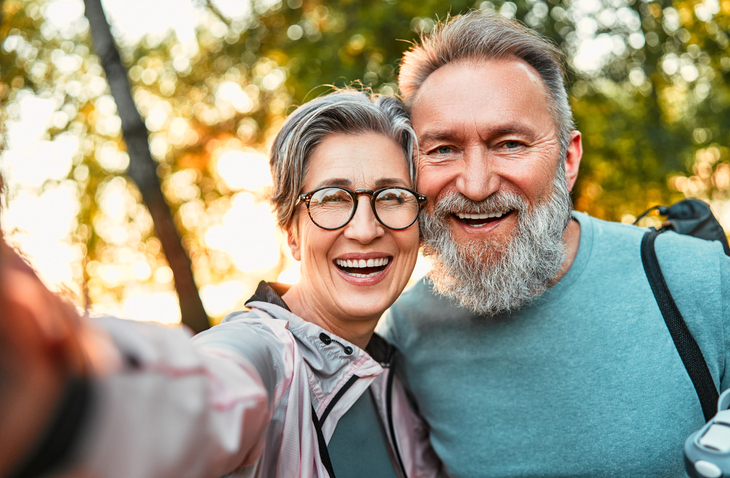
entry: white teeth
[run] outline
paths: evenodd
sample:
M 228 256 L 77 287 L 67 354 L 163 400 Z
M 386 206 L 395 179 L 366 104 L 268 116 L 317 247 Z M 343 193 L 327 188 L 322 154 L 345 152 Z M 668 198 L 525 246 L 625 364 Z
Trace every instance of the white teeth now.
M 367 274 L 353 273 L 349 273 L 349 275 L 360 278 L 363 277 L 371 277 L 376 275 L 380 273 L 381 272 L 375 272 L 373 273 Z
M 498 218 L 502 216 L 508 212 L 500 211 L 501 212 L 483 213 L 479 214 L 475 213 L 456 213 L 456 216 L 460 219 L 481 219 Z
M 388 264 L 389 259 L 384 257 L 384 258 L 373 259 L 363 260 L 344 260 L 338 259 L 335 261 L 337 265 L 341 267 L 354 268 L 377 267 L 382 267 Z M 352 274 L 358 276 L 363 276 L 356 274 Z

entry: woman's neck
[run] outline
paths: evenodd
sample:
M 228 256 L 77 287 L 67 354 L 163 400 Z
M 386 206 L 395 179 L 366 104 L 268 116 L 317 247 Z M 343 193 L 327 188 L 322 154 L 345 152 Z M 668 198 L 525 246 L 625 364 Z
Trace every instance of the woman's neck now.
M 371 338 L 378 321 L 379 317 L 361 319 L 348 317 L 339 317 L 334 311 L 328 310 L 323 306 L 318 305 L 308 294 L 303 294 L 299 284 L 295 284 L 281 297 L 293 313 L 305 320 L 315 324 L 329 332 L 343 338 L 364 350 Z

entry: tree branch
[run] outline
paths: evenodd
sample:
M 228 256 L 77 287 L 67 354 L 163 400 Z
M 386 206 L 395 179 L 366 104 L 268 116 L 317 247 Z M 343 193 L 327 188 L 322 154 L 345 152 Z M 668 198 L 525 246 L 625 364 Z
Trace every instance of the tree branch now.
M 228 17 L 224 15 L 216 5 L 210 0 L 200 0 L 200 4 L 209 10 L 223 22 L 230 27 L 232 22 Z
M 86 15 L 89 21 L 94 45 L 103 67 L 122 122 L 122 129 L 130 160 L 128 175 L 138 186 L 152 217 L 157 234 L 174 275 L 175 285 L 178 294 L 183 322 L 197 332 L 207 329 L 209 325 L 208 317 L 204 309 L 193 277 L 190 259 L 182 245 L 180 237 L 175 227 L 171 212 L 162 192 L 157 174 L 157 165 L 151 156 L 148 140 L 148 132 L 133 100 L 126 70 L 122 63 L 101 4 L 99 0 L 84 0 Z

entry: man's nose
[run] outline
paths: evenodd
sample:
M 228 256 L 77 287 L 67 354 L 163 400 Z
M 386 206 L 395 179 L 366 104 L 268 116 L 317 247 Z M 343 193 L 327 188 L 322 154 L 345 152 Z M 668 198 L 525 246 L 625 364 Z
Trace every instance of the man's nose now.
M 501 180 L 499 175 L 495 172 L 494 167 L 489 158 L 489 154 L 484 147 L 472 148 L 465 151 L 463 166 L 456 180 L 456 187 L 458 191 L 466 197 L 474 201 L 480 201 L 490 196 L 499 189 Z
M 356 240 L 364 244 L 368 244 L 377 238 L 383 236 L 385 232 L 384 227 L 377 219 L 371 206 L 370 197 L 363 195 L 358 198 L 357 207 L 354 215 L 350 222 L 346 225 L 344 233 L 346 238 Z

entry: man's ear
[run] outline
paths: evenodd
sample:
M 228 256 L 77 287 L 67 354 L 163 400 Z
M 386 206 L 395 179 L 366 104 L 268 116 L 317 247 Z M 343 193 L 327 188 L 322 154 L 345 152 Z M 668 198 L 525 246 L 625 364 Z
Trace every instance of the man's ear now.
M 292 256 L 295 260 L 300 261 L 301 259 L 301 251 L 300 247 L 298 229 L 295 216 L 292 220 L 286 231 L 287 237 L 287 242 L 291 252 Z
M 577 178 L 579 167 L 582 156 L 582 147 L 581 132 L 572 130 L 569 143 L 566 153 L 565 163 L 565 169 L 567 186 L 569 191 L 573 191 L 572 190 Z

